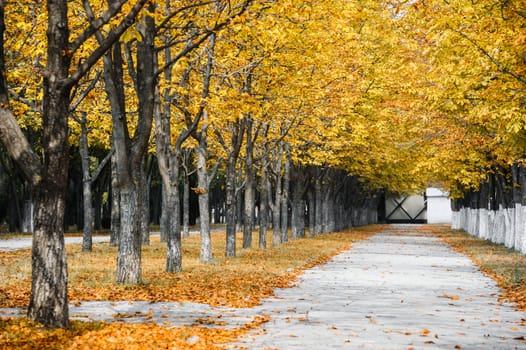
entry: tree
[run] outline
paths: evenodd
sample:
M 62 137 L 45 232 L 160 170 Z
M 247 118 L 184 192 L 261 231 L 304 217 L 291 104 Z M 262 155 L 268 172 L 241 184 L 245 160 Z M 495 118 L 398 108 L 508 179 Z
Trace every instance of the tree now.
M 89 152 L 88 137 L 87 117 L 85 112 L 82 112 L 80 119 L 77 119 L 81 127 L 81 132 L 79 144 L 83 177 L 83 209 L 84 213 L 83 222 L 83 232 L 82 251 L 92 251 L 92 237 L 94 218 L 93 214 L 92 195 L 92 186 L 99 176 L 104 168 L 110 160 L 113 152 L 111 150 L 97 166 L 93 173 L 91 173 Z
M 107 24 L 113 17 L 120 13 L 123 2 L 117 3 L 106 11 L 103 16 L 92 22 L 84 32 L 71 42 L 67 1 L 47 1 L 47 33 L 48 41 L 46 67 L 39 72 L 44 78 L 44 94 L 42 116 L 42 146 L 44 157 L 42 163 L 38 158 L 27 141 L 9 107 L 3 48 L 3 38 L 0 44 L 2 60 L 0 65 L 2 106 L 0 110 L 1 127 L 0 136 L 2 142 L 27 179 L 35 188 L 36 205 L 35 228 L 33 236 L 32 261 L 32 283 L 28 317 L 51 327 L 68 327 L 67 268 L 64 241 L 64 210 L 68 163 L 68 121 L 71 90 L 111 45 L 131 24 L 145 2 L 139 0 L 114 29 L 109 32 L 103 43 L 89 55 L 74 69 L 70 71 L 72 60 L 81 54 L 77 51 L 95 31 Z M 4 22 L 5 11 L 4 2 L 0 2 L 1 22 L 2 39 L 5 31 Z

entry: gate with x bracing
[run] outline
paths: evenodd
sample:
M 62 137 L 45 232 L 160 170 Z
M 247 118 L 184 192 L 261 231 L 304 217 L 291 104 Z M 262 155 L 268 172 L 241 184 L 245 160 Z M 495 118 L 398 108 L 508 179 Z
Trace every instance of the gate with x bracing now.
M 412 224 L 427 223 L 427 199 L 425 194 L 419 194 L 421 195 L 399 196 L 401 197 L 391 196 L 386 196 L 385 203 L 385 223 L 408 223 Z

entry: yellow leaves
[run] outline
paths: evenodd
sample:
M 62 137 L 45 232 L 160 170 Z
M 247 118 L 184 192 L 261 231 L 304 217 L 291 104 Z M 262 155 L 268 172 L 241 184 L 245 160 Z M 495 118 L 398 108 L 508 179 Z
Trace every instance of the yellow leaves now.
M 30 349 L 41 348 L 82 349 L 153 349 L 222 349 L 221 344 L 233 341 L 251 329 L 255 328 L 268 321 L 268 316 L 254 317 L 254 319 L 241 327 L 229 330 L 218 328 L 196 327 L 164 327 L 151 324 L 136 324 L 132 325 L 116 324 L 108 324 L 96 322 L 82 322 L 74 321 L 68 330 L 46 330 L 39 325 L 22 319 L 16 319 L 0 320 L 0 348 Z
M 420 335 L 423 336 L 428 336 L 430 334 L 430 330 L 426 328 L 424 329 L 423 329 L 420 331 Z
M 121 37 L 121 40 L 125 43 L 129 43 L 133 41 L 140 41 L 142 40 L 142 36 L 141 35 L 136 28 L 136 26 L 130 26 L 126 31 Z
M 199 260 L 200 241 L 198 236 L 193 235 L 183 241 L 183 272 L 176 274 L 162 272 L 165 266 L 166 252 L 166 245 L 153 236 L 151 245 L 143 248 L 143 268 L 145 284 L 136 286 L 119 286 L 114 284 L 114 276 L 116 249 L 104 244 L 95 244 L 93 254 L 82 253 L 80 245 L 68 246 L 69 290 L 69 300 L 132 300 L 155 301 L 186 301 L 206 303 L 214 306 L 223 305 L 238 307 L 245 307 L 257 305 L 261 299 L 272 295 L 275 288 L 287 288 L 302 270 L 325 262 L 342 249 L 347 248 L 350 242 L 368 237 L 380 227 L 365 227 L 344 233 L 325 235 L 312 239 L 302 239 L 290 242 L 285 245 L 265 250 L 255 249 L 243 250 L 236 259 L 228 259 L 223 256 L 224 248 L 224 232 L 213 233 L 212 238 L 215 260 L 214 264 L 201 264 Z M 10 253 L 0 253 L 0 276 L 12 276 L 3 281 L 0 291 L 0 305 L 6 307 L 24 307 L 28 304 L 30 285 L 30 266 L 29 251 Z M 19 278 L 14 278 L 14 270 L 20 266 Z M 132 317 L 139 316 L 122 314 L 118 317 Z M 143 316 L 148 315 L 145 309 Z
M 456 295 L 452 295 L 447 293 L 443 293 L 442 296 L 443 298 L 447 298 L 448 299 L 453 300 L 455 301 L 460 299 L 460 296 Z
M 191 189 L 195 192 L 195 193 L 199 195 L 199 194 L 203 194 L 207 193 L 207 191 L 201 188 L 197 187 Z

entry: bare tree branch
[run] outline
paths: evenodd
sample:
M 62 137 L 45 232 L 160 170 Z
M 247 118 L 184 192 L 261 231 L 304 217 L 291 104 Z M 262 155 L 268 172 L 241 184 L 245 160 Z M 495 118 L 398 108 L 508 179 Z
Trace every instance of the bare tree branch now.
M 96 75 L 92 80 L 87 88 L 83 91 L 82 91 L 80 95 L 74 103 L 73 101 L 70 105 L 69 111 L 72 112 L 76 110 L 76 109 L 80 104 L 88 95 L 95 87 L 97 83 L 100 79 L 102 73 L 99 69 L 99 71 L 97 71 Z
M 125 0 L 119 0 L 109 4 L 109 8 L 99 18 L 95 19 L 92 15 L 88 14 L 88 17 L 90 17 L 90 24 L 88 28 L 77 37 L 75 41 L 70 44 L 70 50 L 74 53 L 81 47 L 83 43 L 98 32 L 105 25 L 120 12 L 123 5 L 129 1 Z M 87 7 L 92 8 L 88 0 L 82 0 L 83 4 L 85 8 Z
M 96 50 L 89 56 L 78 66 L 76 71 L 72 73 L 68 79 L 65 79 L 64 86 L 70 86 L 78 82 L 91 68 L 107 51 L 135 21 L 136 17 L 148 0 L 138 0 L 130 11 L 118 25 L 112 30 L 109 33 Z M 91 35 L 96 34 L 95 30 Z

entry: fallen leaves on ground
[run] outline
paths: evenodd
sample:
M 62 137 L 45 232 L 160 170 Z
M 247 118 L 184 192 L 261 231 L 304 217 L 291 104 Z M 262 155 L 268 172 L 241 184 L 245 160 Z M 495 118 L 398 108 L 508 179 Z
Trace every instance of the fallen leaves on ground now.
M 216 232 L 212 234 L 214 261 L 206 265 L 199 261 L 200 240 L 197 234 L 183 240 L 183 273 L 165 273 L 166 245 L 153 236 L 151 245 L 143 247 L 142 255 L 143 283 L 135 286 L 114 284 L 114 276 L 117 250 L 107 244 L 94 244 L 92 253 L 82 253 L 80 245 L 68 245 L 69 297 L 73 304 L 91 300 L 169 301 L 206 303 L 213 306 L 249 307 L 259 304 L 261 299 L 273 295 L 274 289 L 291 287 L 303 270 L 326 262 L 336 254 L 349 247 L 353 241 L 365 239 L 385 228 L 382 224 L 335 233 L 320 235 L 314 238 L 292 240 L 282 245 L 265 249 L 240 249 L 236 258 L 224 258 L 224 232 Z M 269 316 L 260 317 L 238 329 L 226 330 L 222 321 L 203 317 L 191 327 L 164 327 L 151 324 L 124 325 L 95 322 L 73 322 L 69 330 L 47 330 L 24 319 L 0 319 L 0 348 L 35 349 L 132 349 L 157 348 L 213 349 L 240 336 L 249 329 L 254 328 L 267 321 Z M 0 307 L 27 307 L 30 290 L 31 258 L 29 250 L 0 253 L 0 274 L 2 281 L 0 288 Z M 133 317 L 134 315 L 118 315 L 122 317 Z M 212 324 L 213 328 L 205 327 Z
M 99 300 L 170 301 L 206 303 L 215 306 L 250 307 L 259 304 L 261 298 L 271 296 L 275 288 L 289 288 L 303 270 L 326 262 L 337 253 L 348 248 L 352 241 L 360 240 L 368 237 L 381 229 L 381 225 L 359 228 L 344 232 L 320 235 L 316 237 L 294 240 L 282 245 L 264 250 L 257 248 L 239 250 L 236 258 L 224 258 L 224 233 L 218 232 L 212 234 L 215 261 L 209 264 L 204 264 L 199 261 L 200 240 L 197 234 L 183 240 L 183 273 L 164 273 L 166 254 L 166 244 L 159 242 L 158 237 L 153 237 L 151 245 L 143 247 L 143 283 L 138 285 L 118 285 L 114 283 L 114 275 L 117 250 L 107 244 L 95 244 L 92 253 L 81 252 L 80 245 L 68 245 L 69 298 L 74 303 L 78 301 Z M 0 276 L 5 276 L 0 287 L 0 307 L 27 307 L 30 293 L 30 251 L 25 251 L 0 253 Z
M 466 255 L 485 273 L 494 279 L 503 291 L 500 299 L 509 301 L 515 303 L 518 310 L 526 310 L 526 256 L 516 251 L 506 248 L 504 245 L 498 244 L 472 236 L 462 231 L 457 230 L 453 230 L 445 226 L 436 226 L 432 225 L 427 228 L 435 235 L 451 246 L 457 251 Z
M 197 350 L 222 349 L 221 344 L 231 342 L 244 333 L 268 321 L 268 316 L 256 318 L 250 323 L 241 328 L 234 329 L 208 328 L 195 326 L 191 327 L 164 327 L 153 324 L 113 324 L 98 322 L 85 322 L 73 321 L 69 329 L 45 329 L 40 325 L 25 319 L 14 319 L 0 320 L 0 349 L 103 349 L 107 350 L 120 349 L 193 349 Z
M 447 298 L 451 300 L 459 300 L 460 298 L 460 296 L 456 295 L 452 295 L 447 293 L 443 293 L 442 296 L 442 297 Z

